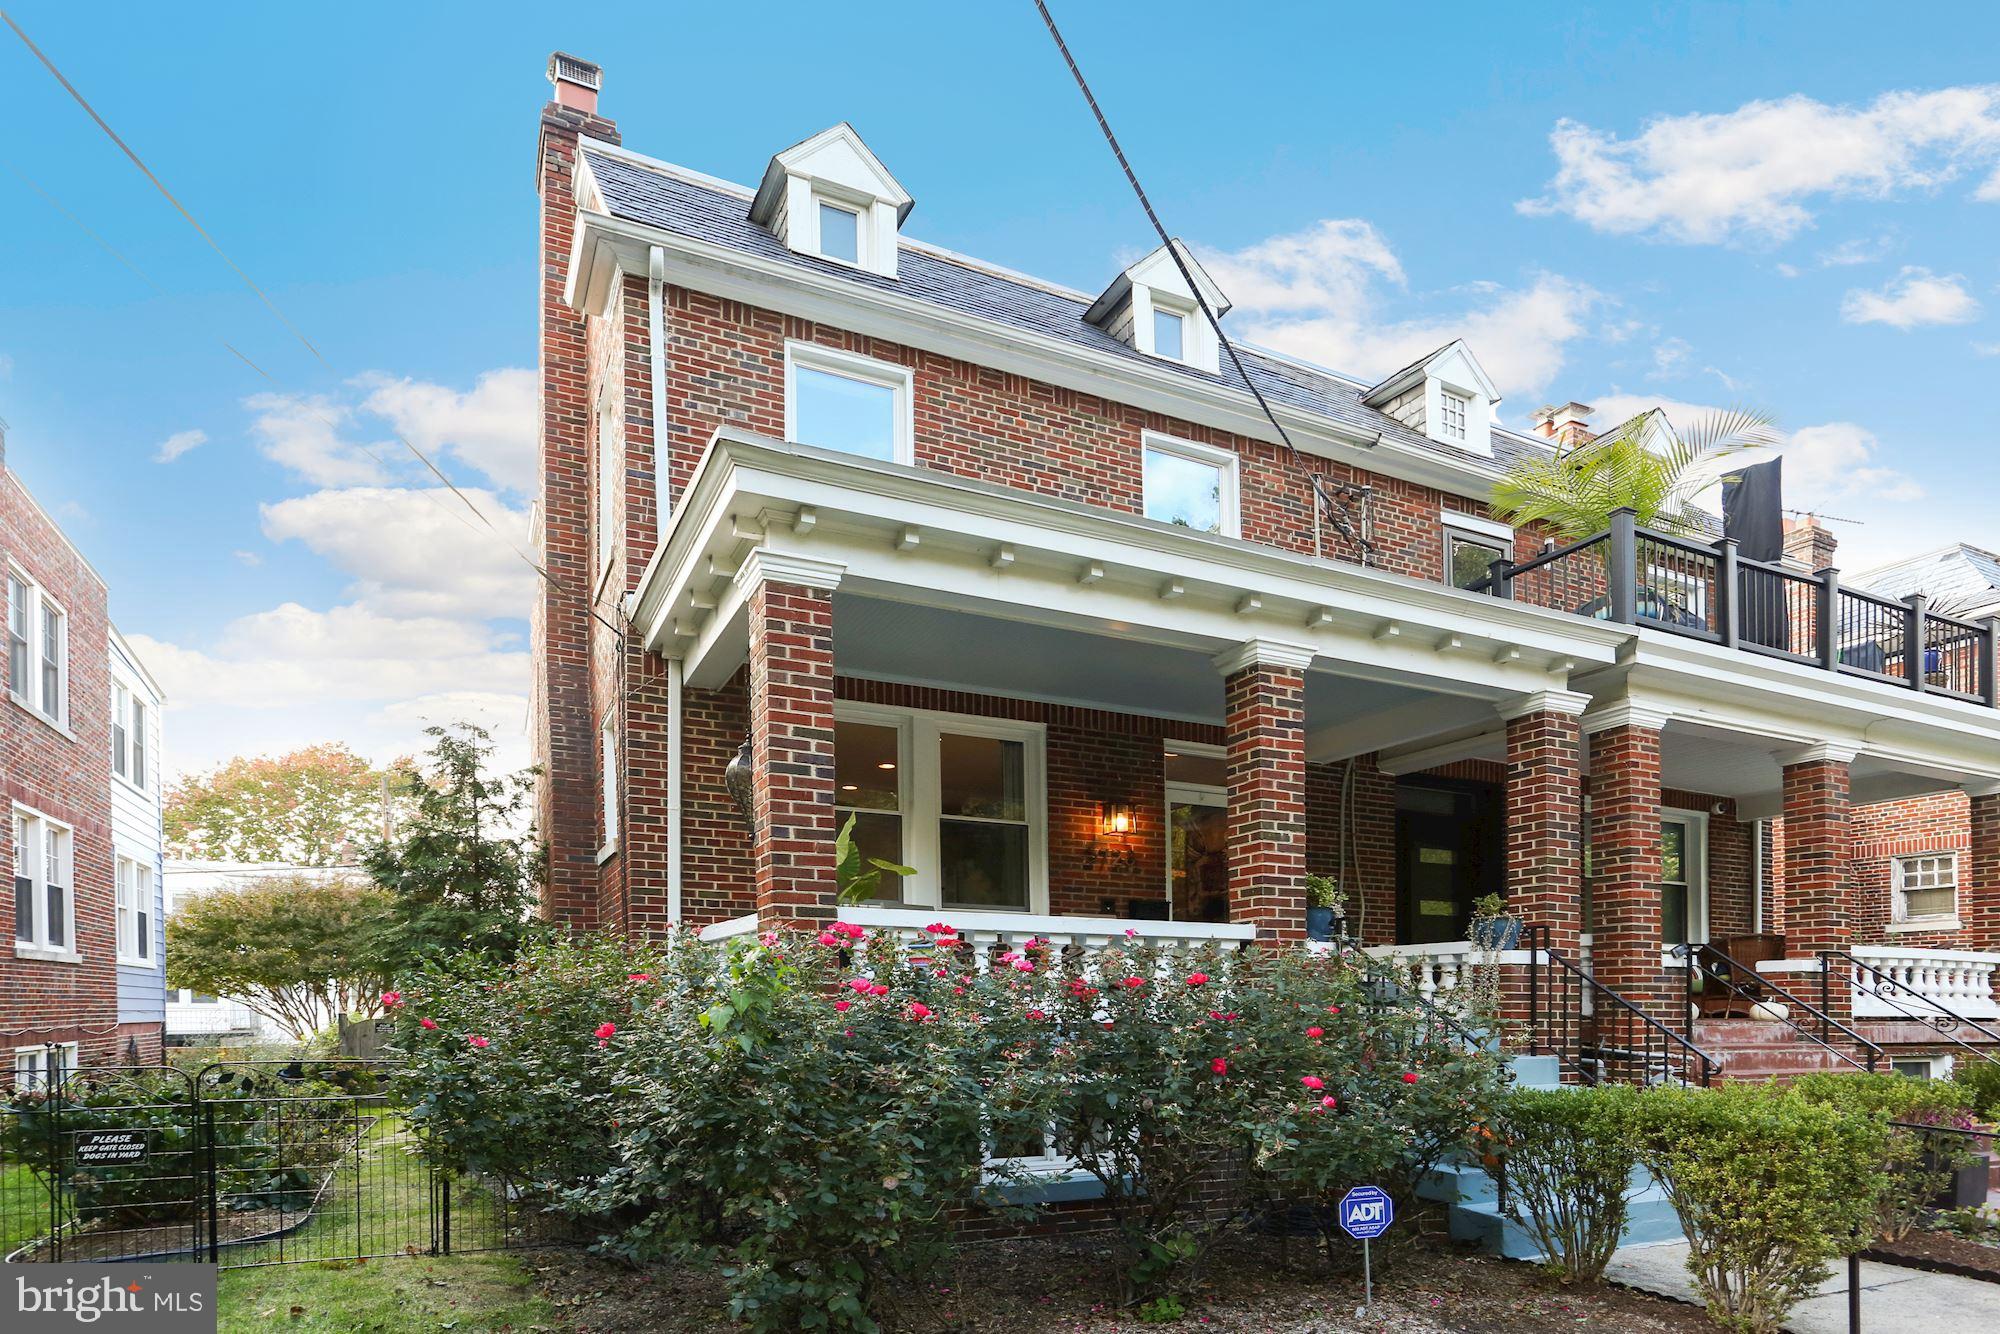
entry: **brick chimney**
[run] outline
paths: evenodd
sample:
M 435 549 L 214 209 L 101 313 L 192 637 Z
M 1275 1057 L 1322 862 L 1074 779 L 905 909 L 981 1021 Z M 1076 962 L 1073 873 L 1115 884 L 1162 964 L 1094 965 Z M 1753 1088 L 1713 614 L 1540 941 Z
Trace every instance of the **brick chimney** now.
M 564 293 L 576 218 L 575 183 L 580 137 L 620 143 L 616 124 L 595 114 L 603 71 L 591 62 L 556 52 L 546 68 L 555 92 L 538 117 L 537 189 L 541 202 L 538 262 L 541 390 L 538 454 L 543 475 L 539 509 L 543 560 L 552 578 L 540 582 L 531 616 L 535 714 L 530 744 L 542 772 L 537 785 L 536 820 L 549 855 L 543 914 L 587 930 L 599 924 L 594 816 L 598 780 L 591 677 L 590 420 L 586 318 L 565 304 Z
M 1560 406 L 1544 406 L 1535 413 L 1532 420 L 1536 433 L 1565 447 L 1571 447 L 1588 441 L 1596 434 L 1588 422 L 1595 408 L 1572 401 Z
M 1832 532 L 1820 524 L 1815 516 L 1809 514 L 1797 519 L 1784 519 L 1784 557 L 1787 562 L 1798 565 L 1811 573 L 1834 567 L 1837 539 Z

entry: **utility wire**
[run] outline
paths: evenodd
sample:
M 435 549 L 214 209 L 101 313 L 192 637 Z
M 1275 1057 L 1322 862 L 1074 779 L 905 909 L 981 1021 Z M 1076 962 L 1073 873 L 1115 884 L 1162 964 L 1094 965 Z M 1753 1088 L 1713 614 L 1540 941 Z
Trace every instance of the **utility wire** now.
M 1335 508 L 1326 493 L 1321 476 L 1310 469 L 1258 385 L 1247 370 L 1181 252 L 1162 223 L 1044 0 L 1034 0 L 1037 10 L 1148 219 L 1217 336 L 1220 345 L 1283 444 L 1293 462 L 1307 478 L 1315 498 L 1339 532 L 1362 551 L 1365 557 L 1373 551 L 1373 542 L 1355 528 L 1346 511 Z M 1367 500 L 1371 489 L 1343 483 L 1340 488 L 1344 498 Z

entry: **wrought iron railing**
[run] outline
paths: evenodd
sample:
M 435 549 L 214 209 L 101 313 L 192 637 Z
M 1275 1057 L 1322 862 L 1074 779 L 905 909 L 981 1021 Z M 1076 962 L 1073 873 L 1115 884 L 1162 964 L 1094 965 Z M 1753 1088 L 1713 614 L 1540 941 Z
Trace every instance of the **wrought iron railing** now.
M 1551 945 L 1547 926 L 1528 926 L 1523 939 L 1529 952 L 1526 1045 L 1529 1055 L 1555 1055 L 1561 1067 L 1590 1084 L 1621 1082 L 1648 1086 L 1660 1084 L 1708 1084 L 1722 1065 L 1714 1056 L 1594 977 Z M 1583 1014 L 1585 997 L 1591 999 L 1590 1015 Z
M 1927 1024 L 1945 1039 L 1984 1061 L 2000 1065 L 2000 1032 L 1949 1008 L 1942 1001 L 1858 959 L 1847 950 L 1820 950 L 1822 1010 L 1831 985 L 1834 967 L 1846 967 L 1855 997 L 1864 992 L 1899 1012 L 1901 1016 Z M 1958 1030 L 1968 1028 L 1983 1036 L 1992 1046 L 1983 1047 L 1965 1040 Z
M 1921 594 L 1898 600 L 1842 586 L 1833 568 L 1807 573 L 1785 565 L 1742 558 L 1733 539 L 1708 543 L 1638 525 L 1632 510 L 1618 510 L 1606 531 L 1541 553 L 1526 561 L 1497 560 L 1469 591 L 1622 624 L 1641 625 L 1743 651 L 1991 706 L 2000 705 L 1996 679 L 1996 641 L 2000 641 L 2000 625 L 1992 617 L 1975 623 L 1930 612 Z
M 1692 1015 L 1698 980 L 1703 988 L 1712 984 L 1747 1004 L 1764 1006 L 1764 1017 L 1783 1023 L 1800 1036 L 1820 1046 L 1848 1065 L 1873 1073 L 1884 1057 L 1882 1048 L 1839 1019 L 1737 961 L 1711 944 L 1680 944 L 1672 948 L 1669 955 L 1686 965 L 1687 1001 Z M 1814 1021 L 1806 1026 L 1770 1005 L 1774 997 Z M 1832 1040 L 1836 1032 L 1859 1053 L 1859 1057 Z M 1738 977 L 1753 979 L 1749 986 L 1737 981 Z

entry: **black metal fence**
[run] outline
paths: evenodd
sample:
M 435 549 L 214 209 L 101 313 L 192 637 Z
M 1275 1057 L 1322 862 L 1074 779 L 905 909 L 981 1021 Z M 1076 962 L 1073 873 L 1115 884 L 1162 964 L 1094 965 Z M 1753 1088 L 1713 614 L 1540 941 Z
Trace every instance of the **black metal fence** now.
M 222 1062 L 191 1071 L 166 1067 L 112 1067 L 66 1071 L 9 1091 L 0 1104 L 0 1256 L 6 1261 L 211 1261 L 225 1268 L 489 1250 L 559 1240 L 563 1232 L 502 1185 L 462 1178 L 432 1165 L 393 1095 L 396 1066 L 392 1060 Z

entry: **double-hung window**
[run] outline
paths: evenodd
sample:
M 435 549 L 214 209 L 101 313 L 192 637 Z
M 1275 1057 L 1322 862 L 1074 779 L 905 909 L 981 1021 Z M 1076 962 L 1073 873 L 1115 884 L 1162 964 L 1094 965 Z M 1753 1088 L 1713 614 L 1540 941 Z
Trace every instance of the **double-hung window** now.
M 153 963 L 153 867 L 144 861 L 121 855 L 116 858 L 117 952 L 120 963 L 150 967 Z
M 15 1090 L 19 1092 L 47 1091 L 59 1086 L 68 1073 L 76 1069 L 79 1057 L 79 1043 L 70 1042 L 51 1046 L 34 1046 L 15 1049 L 13 1069 Z
M 14 887 L 16 953 L 24 949 L 57 951 L 68 955 L 74 952 L 73 932 L 72 832 L 68 826 L 18 806 L 13 813 Z
M 879 460 L 908 464 L 914 462 L 911 372 L 904 367 L 796 341 L 787 345 L 786 436 L 791 441 Z
M 845 704 L 836 714 L 835 745 L 836 818 L 843 827 L 852 818 L 855 843 L 863 856 L 914 868 L 909 878 L 886 874 L 877 882 L 877 902 L 922 907 L 1031 911 L 1046 905 L 1046 789 L 1044 735 L 1039 725 Z
M 1952 850 L 1898 858 L 1895 863 L 1892 925 L 1912 929 L 1955 929 L 1957 914 L 1958 854 Z
M 147 781 L 146 730 L 148 721 L 145 701 L 134 691 L 114 680 L 112 691 L 111 743 L 113 773 L 143 789 Z
M 67 725 L 67 620 L 63 609 L 29 578 L 13 569 L 7 575 L 7 617 L 8 683 L 10 694 L 20 703 L 58 725 Z
M 1142 437 L 1143 501 L 1145 517 L 1188 529 L 1234 537 L 1240 535 L 1238 459 L 1232 451 L 1148 432 Z

